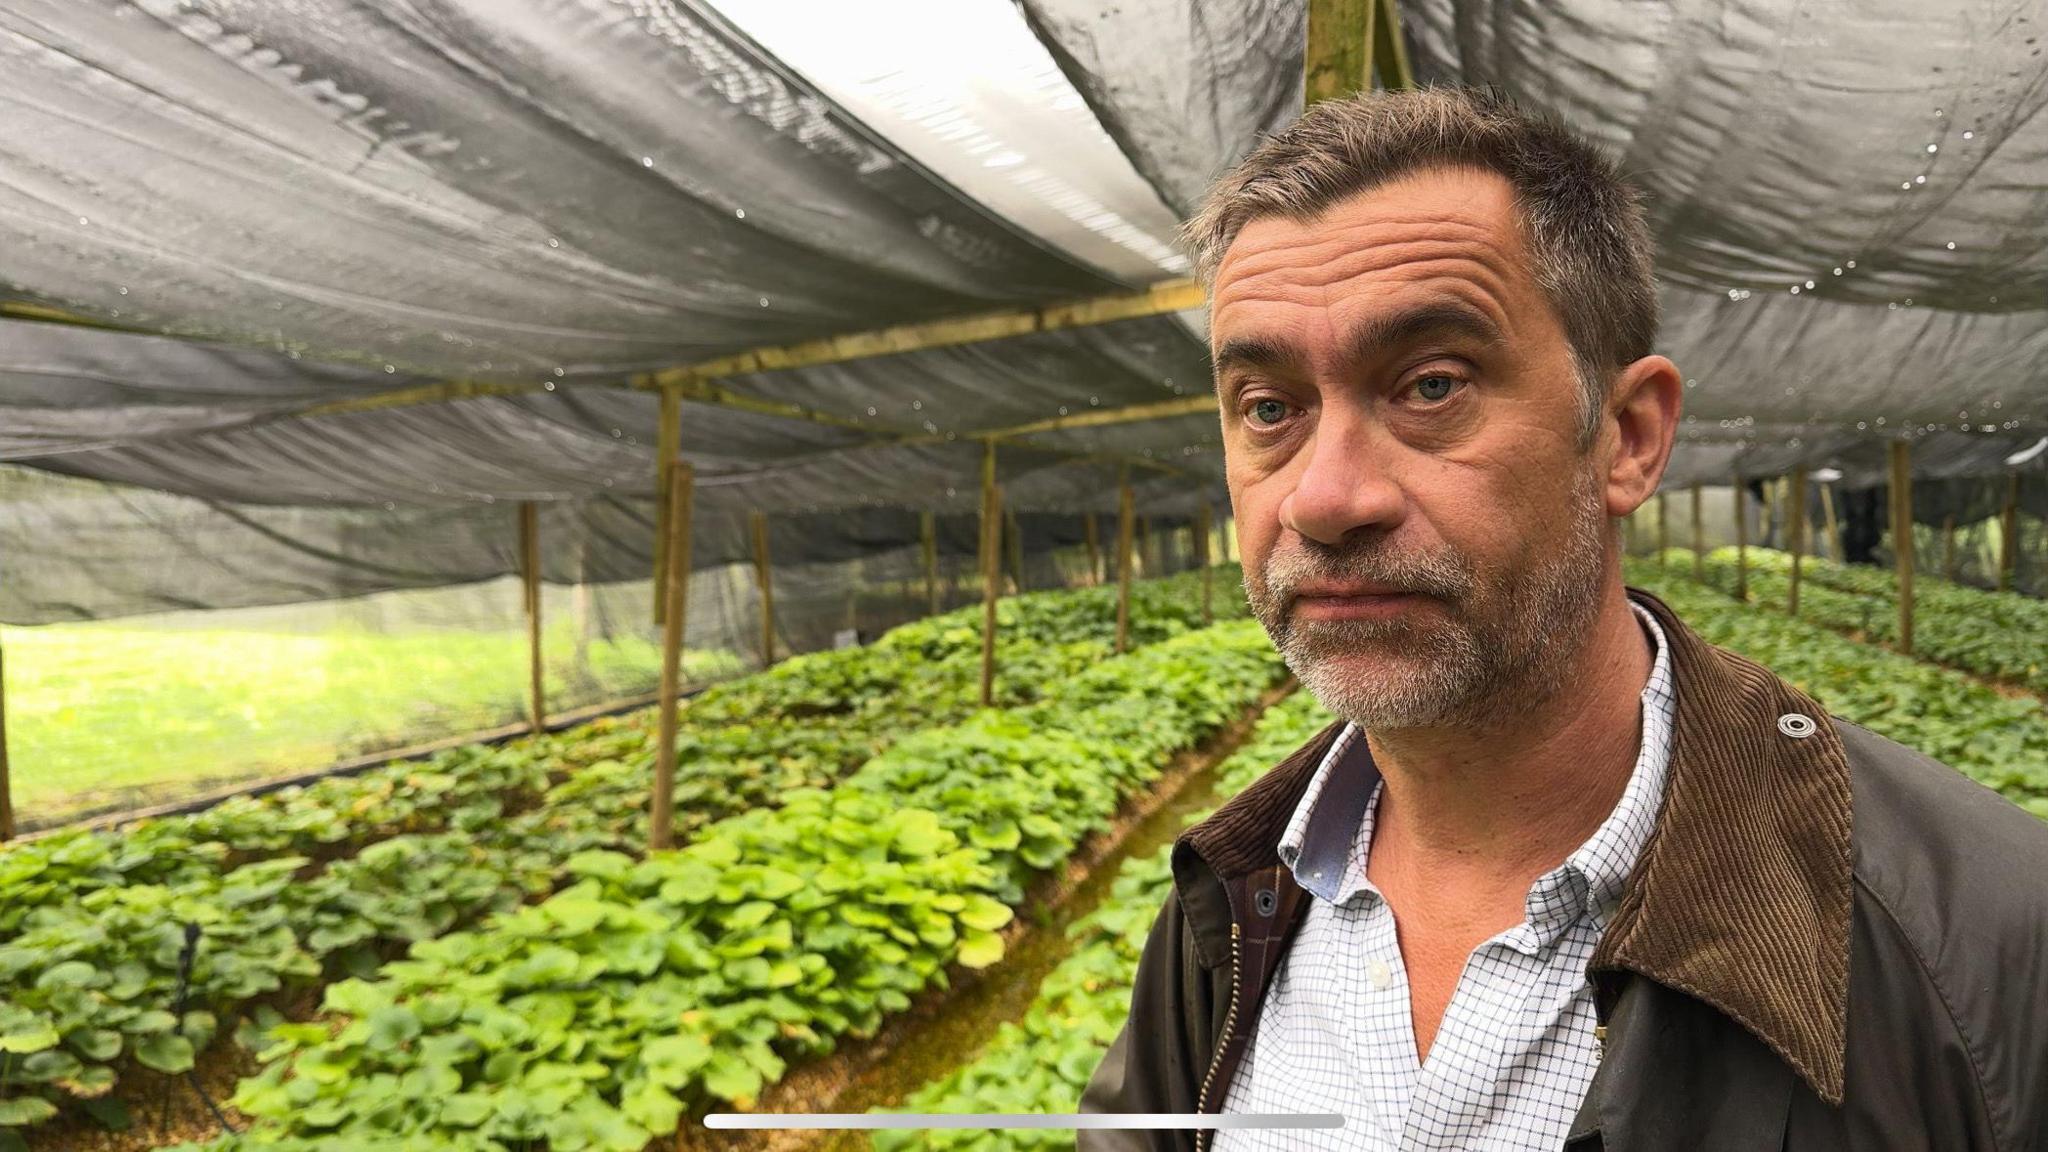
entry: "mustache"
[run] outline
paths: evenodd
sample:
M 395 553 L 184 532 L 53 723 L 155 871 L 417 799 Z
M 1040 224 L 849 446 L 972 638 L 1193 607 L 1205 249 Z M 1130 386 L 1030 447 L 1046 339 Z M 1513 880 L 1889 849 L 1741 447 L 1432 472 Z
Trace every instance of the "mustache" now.
M 1471 566 L 1452 554 L 1399 553 L 1380 543 L 1374 542 L 1338 547 L 1298 543 L 1277 547 L 1264 566 L 1265 599 L 1274 606 L 1291 604 L 1304 584 L 1327 582 L 1367 584 L 1454 602 L 1468 596 L 1477 582 Z

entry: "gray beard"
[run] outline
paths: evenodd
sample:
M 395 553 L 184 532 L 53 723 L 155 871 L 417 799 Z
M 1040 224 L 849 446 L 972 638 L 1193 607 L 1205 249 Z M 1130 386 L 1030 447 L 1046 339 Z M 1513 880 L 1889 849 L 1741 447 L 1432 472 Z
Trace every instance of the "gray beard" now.
M 1375 731 L 1427 728 L 1490 729 L 1553 698 L 1564 686 L 1598 612 L 1604 556 L 1605 515 L 1590 471 L 1573 485 L 1568 536 L 1560 549 L 1517 572 L 1485 572 L 1460 555 L 1405 556 L 1388 553 L 1379 539 L 1333 548 L 1308 542 L 1275 549 L 1259 574 L 1247 567 L 1244 580 L 1250 605 L 1290 669 L 1316 698 L 1336 716 Z M 1292 620 L 1286 612 L 1295 590 L 1312 578 L 1363 581 L 1424 594 L 1438 602 L 1402 619 L 1323 621 Z

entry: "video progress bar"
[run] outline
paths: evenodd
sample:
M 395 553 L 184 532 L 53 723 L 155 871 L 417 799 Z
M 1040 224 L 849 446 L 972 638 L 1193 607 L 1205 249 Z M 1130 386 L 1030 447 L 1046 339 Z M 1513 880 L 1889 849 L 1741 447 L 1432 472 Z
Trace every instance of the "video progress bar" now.
M 1092 1130 L 1333 1129 L 1345 1126 L 1342 1114 L 929 1114 L 906 1113 L 712 1113 L 703 1120 L 706 1128 L 763 1130 L 802 1129 L 914 1130 L 925 1129 L 1087 1129 Z

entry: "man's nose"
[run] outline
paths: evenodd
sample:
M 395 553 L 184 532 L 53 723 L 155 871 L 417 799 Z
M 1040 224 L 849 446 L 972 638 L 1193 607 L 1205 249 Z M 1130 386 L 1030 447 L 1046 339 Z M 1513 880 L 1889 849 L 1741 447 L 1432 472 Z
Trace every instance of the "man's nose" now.
M 1280 508 L 1282 524 L 1304 537 L 1333 547 L 1355 532 L 1368 529 L 1386 531 L 1400 524 L 1406 505 L 1404 492 L 1388 473 L 1384 448 L 1362 415 L 1326 407 L 1305 451 L 1306 457 L 1294 488 Z

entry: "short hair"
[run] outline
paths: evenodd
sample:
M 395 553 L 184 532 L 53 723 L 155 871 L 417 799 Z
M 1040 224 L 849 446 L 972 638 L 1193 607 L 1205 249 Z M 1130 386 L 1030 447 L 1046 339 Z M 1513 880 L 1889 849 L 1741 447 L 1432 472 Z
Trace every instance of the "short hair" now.
M 1204 285 L 1212 285 L 1219 264 L 1245 224 L 1274 216 L 1307 222 L 1342 200 L 1419 171 L 1465 166 L 1496 173 L 1509 183 L 1533 264 L 1532 272 L 1562 324 L 1573 353 L 1582 394 L 1581 448 L 1590 445 L 1612 377 L 1624 366 L 1652 352 L 1657 326 L 1657 301 L 1652 265 L 1653 247 L 1638 192 L 1598 148 L 1554 119 L 1526 111 L 1498 91 L 1451 87 L 1364 93 L 1315 105 L 1290 126 L 1270 137 L 1216 183 L 1182 232 Z

